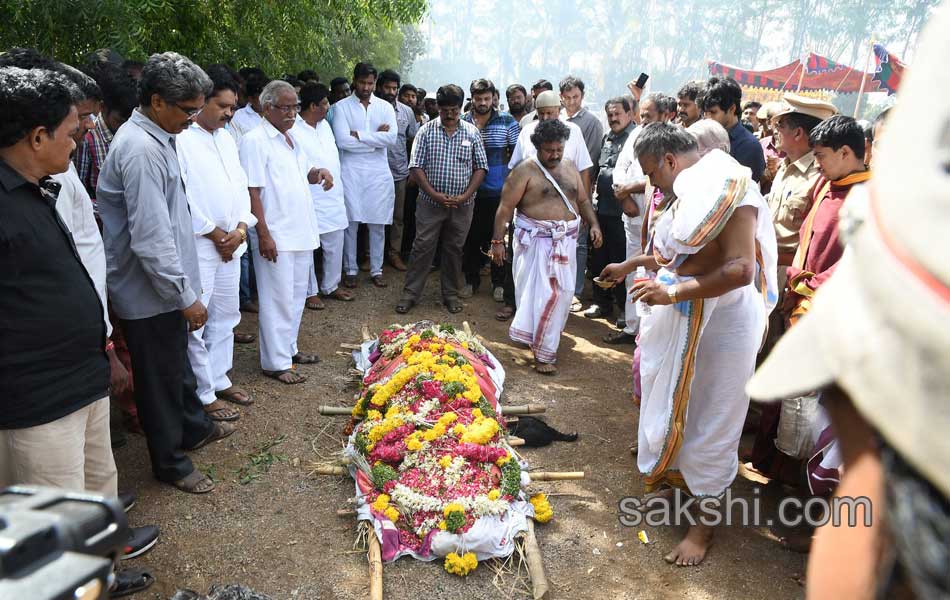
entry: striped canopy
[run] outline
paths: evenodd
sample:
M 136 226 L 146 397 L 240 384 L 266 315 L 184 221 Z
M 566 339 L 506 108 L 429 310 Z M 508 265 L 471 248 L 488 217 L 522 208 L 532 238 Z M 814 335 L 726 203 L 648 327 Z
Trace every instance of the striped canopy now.
M 774 69 L 757 71 L 743 69 L 713 61 L 707 61 L 710 75 L 732 77 L 743 87 L 755 87 L 786 91 L 831 91 L 840 94 L 858 93 L 864 78 L 864 92 L 873 92 L 884 91 L 880 83 L 872 78 L 873 74 L 869 74 L 841 64 L 811 52 L 805 60 L 798 60 Z M 804 77 L 801 76 L 804 67 Z

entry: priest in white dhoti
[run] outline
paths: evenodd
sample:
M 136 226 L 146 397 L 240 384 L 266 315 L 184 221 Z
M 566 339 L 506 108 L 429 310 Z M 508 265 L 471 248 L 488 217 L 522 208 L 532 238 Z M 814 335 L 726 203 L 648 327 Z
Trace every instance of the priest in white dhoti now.
M 655 279 L 635 283 L 631 299 L 651 305 L 651 314 L 641 318 L 640 333 L 642 393 L 638 434 L 638 464 L 648 490 L 669 496 L 677 488 L 698 498 L 722 496 L 735 478 L 738 467 L 737 451 L 749 400 L 743 388 L 753 372 L 756 355 L 766 332 L 766 318 L 777 300 L 776 277 L 777 249 L 770 213 L 748 169 L 719 149 L 700 158 L 695 137 L 678 126 L 655 122 L 641 130 L 634 150 L 645 175 L 672 200 L 658 218 L 642 264 L 657 272 Z M 691 526 L 685 537 L 665 560 L 685 567 L 701 563 L 712 540 L 712 528 L 702 524 Z
M 370 63 L 358 63 L 354 69 L 352 94 L 333 105 L 332 128 L 340 154 L 344 196 L 349 223 L 344 240 L 344 285 L 351 288 L 356 287 L 357 264 L 357 234 L 360 223 L 366 224 L 369 233 L 370 273 L 373 284 L 380 288 L 387 285 L 382 276 L 385 245 L 385 226 L 392 222 L 395 198 L 395 188 L 387 157 L 387 148 L 397 141 L 397 126 L 394 108 L 389 102 L 374 95 L 377 71 Z
M 319 229 L 308 184 L 322 183 L 327 191 L 333 187 L 333 178 L 329 171 L 311 162 L 302 148 L 288 133 L 295 123 L 299 102 L 295 89 L 287 82 L 276 80 L 269 83 L 260 95 L 265 121 L 245 136 L 240 149 L 241 163 L 247 175 L 252 211 L 258 222 L 251 235 L 255 250 L 253 258 L 258 287 L 261 367 L 264 375 L 287 384 L 301 383 L 307 378 L 295 370 L 296 364 L 312 364 L 320 361 L 317 356 L 299 353 L 297 338 L 313 264 L 313 252 L 319 245 Z
M 570 160 L 562 160 L 570 132 L 569 125 L 555 118 L 546 120 L 536 126 L 530 140 L 535 150 L 532 157 L 520 163 L 510 174 L 505 183 L 495 221 L 491 246 L 492 260 L 499 265 L 503 264 L 505 253 L 504 236 L 511 218 L 515 215 L 513 247 L 513 275 L 518 309 L 509 330 L 511 340 L 529 345 L 533 353 L 536 372 L 552 376 L 557 373 L 557 352 L 561 335 L 570 312 L 575 282 L 575 253 L 581 217 L 589 224 L 592 243 L 598 248 L 602 242 L 601 231 L 580 175 Z
M 309 82 L 301 88 L 300 97 L 301 111 L 291 132 L 291 136 L 301 147 L 311 163 L 321 165 L 330 172 L 335 182 L 331 189 L 326 190 L 319 184 L 309 185 L 318 227 L 319 241 L 322 252 L 322 268 L 318 265 L 311 271 L 306 300 L 308 308 L 324 309 L 320 296 L 342 301 L 353 301 L 352 293 L 340 287 L 343 256 L 344 236 L 348 223 L 340 172 L 341 168 L 338 150 L 330 124 L 326 119 L 330 106 L 328 98 L 329 89 L 323 84 Z M 319 281 L 316 275 L 318 271 L 322 274 Z
M 258 223 L 251 211 L 246 176 L 240 162 L 237 145 L 225 126 L 232 117 L 237 103 L 238 83 L 225 71 L 210 69 L 209 74 L 215 88 L 193 123 L 176 137 L 176 147 L 189 205 L 201 279 L 201 301 L 208 309 L 208 319 L 204 326 L 189 334 L 188 354 L 197 382 L 197 394 L 210 418 L 229 422 L 240 417 L 238 411 L 221 400 L 247 406 L 252 401 L 248 392 L 232 384 L 228 374 L 233 365 L 234 329 L 240 321 L 239 298 L 240 259 L 247 249 L 248 228 Z

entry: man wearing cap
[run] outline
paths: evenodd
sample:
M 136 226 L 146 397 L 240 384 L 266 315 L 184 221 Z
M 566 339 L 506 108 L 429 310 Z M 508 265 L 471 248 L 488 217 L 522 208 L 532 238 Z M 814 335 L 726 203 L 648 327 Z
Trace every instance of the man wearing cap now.
M 793 94 L 786 94 L 783 102 L 773 118 L 775 146 L 786 154 L 778 167 L 768 199 L 778 246 L 778 288 L 781 294 L 780 303 L 784 300 L 787 268 L 791 265 L 799 244 L 799 232 L 815 196 L 820 176 L 808 136 L 821 121 L 834 115 L 836 108 L 829 103 Z M 800 464 L 776 446 L 781 410 L 780 405 L 763 407 L 755 442 L 750 459 L 754 467 L 773 479 L 779 479 L 791 484 L 799 484 Z M 786 330 L 785 314 L 776 310 L 770 317 L 768 336 L 764 351 L 771 349 Z M 787 451 L 789 447 L 781 440 L 778 445 Z
M 915 68 L 905 80 L 887 139 L 880 147 L 879 169 L 866 189 L 868 196 L 861 225 L 854 196 L 845 205 L 840 237 L 848 244 L 836 270 L 814 297 L 813 307 L 776 347 L 746 388 L 753 398 L 776 400 L 818 389 L 840 440 L 845 469 L 835 495 L 844 498 L 868 498 L 873 509 L 869 527 L 859 511 L 857 526 L 827 524 L 817 530 L 810 554 L 807 574 L 808 596 L 826 598 L 944 598 L 950 596 L 948 523 L 950 519 L 950 437 L 950 416 L 946 400 L 950 394 L 950 303 L 950 238 L 945 234 L 950 226 L 946 138 L 950 112 L 944 103 L 934 112 L 933 98 L 950 90 L 945 58 L 950 52 L 950 11 L 937 12 L 923 37 Z M 925 112 L 943 127 L 919 128 L 917 119 Z M 914 202 L 907 202 L 907 181 L 915 182 Z M 796 378 L 786 376 L 794 368 Z

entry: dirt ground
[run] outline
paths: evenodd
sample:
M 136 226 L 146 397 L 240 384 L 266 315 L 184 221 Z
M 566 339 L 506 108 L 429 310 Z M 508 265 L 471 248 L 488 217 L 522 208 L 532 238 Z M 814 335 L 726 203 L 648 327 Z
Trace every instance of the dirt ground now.
M 360 323 L 367 322 L 374 331 L 394 322 L 427 319 L 459 325 L 466 319 L 502 362 L 508 373 L 503 403 L 543 403 L 547 408 L 546 421 L 562 431 L 580 433 L 578 441 L 522 451 L 533 468 L 587 472 L 584 481 L 532 484 L 550 495 L 556 517 L 536 530 L 554 597 L 590 599 L 713 598 L 797 598 L 803 595 L 793 576 L 803 572 L 805 556 L 785 551 L 766 528 L 721 528 L 703 566 L 687 569 L 667 565 L 662 558 L 683 535 L 683 528 L 623 527 L 618 520 L 620 499 L 644 493 L 632 454 L 628 451 L 636 432 L 636 411 L 630 399 L 632 346 L 612 347 L 600 341 L 611 329 L 607 322 L 571 315 L 559 351 L 560 376 L 550 379 L 532 372 L 529 352 L 510 344 L 506 325 L 492 318 L 498 306 L 484 290 L 470 300 L 462 313 L 452 316 L 440 306 L 437 276 L 430 277 L 423 302 L 405 317 L 391 310 L 400 292 L 402 275 L 388 272 L 389 289 L 374 289 L 362 272 L 355 303 L 327 302 L 326 311 L 305 311 L 298 347 L 322 356 L 322 363 L 300 368 L 310 379 L 302 385 L 286 386 L 260 376 L 257 343 L 236 346 L 233 380 L 253 393 L 255 405 L 243 409 L 237 434 L 192 455 L 198 467 L 214 476 L 218 488 L 208 496 L 190 496 L 152 479 L 143 437 L 131 434 L 128 445 L 116 451 L 121 489 L 135 490 L 140 501 L 130 514 L 131 524 L 158 524 L 163 535 L 154 549 L 131 564 L 150 569 L 159 582 L 136 598 L 167 599 L 180 587 L 205 592 L 212 583 L 241 583 L 277 599 L 352 599 L 368 597 L 366 557 L 353 549 L 355 520 L 335 515 L 355 492 L 349 478 L 308 476 L 308 467 L 338 451 L 344 418 L 320 416 L 318 405 L 350 403 L 356 386 L 347 380 L 349 357 L 338 354 L 340 342 L 358 342 Z M 525 596 L 500 592 L 493 582 L 494 572 L 484 564 L 464 580 L 444 572 L 440 561 L 425 563 L 406 558 L 384 567 L 386 599 L 493 599 Z M 749 498 L 758 484 L 740 475 L 734 487 L 737 494 Z M 245 314 L 239 331 L 256 332 L 256 315 Z M 647 532 L 649 545 L 636 538 L 639 528 Z M 515 579 L 508 577 L 503 585 L 510 589 Z

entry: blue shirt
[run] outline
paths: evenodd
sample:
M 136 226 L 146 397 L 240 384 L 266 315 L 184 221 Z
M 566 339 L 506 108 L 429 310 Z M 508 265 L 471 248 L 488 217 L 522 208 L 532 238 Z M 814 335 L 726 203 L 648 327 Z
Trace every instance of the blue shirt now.
M 764 171 L 765 165 L 765 158 L 760 141 L 738 121 L 728 132 L 730 143 L 730 154 L 741 164 L 749 168 L 755 181 L 759 182 Z
M 493 109 L 493 113 L 483 129 L 479 130 L 483 143 L 488 163 L 488 170 L 485 178 L 479 189 L 480 193 L 500 195 L 509 170 L 507 165 L 509 152 L 517 143 L 521 128 L 515 119 L 508 112 L 498 112 Z M 462 116 L 462 120 L 474 124 L 474 113 L 471 111 Z

